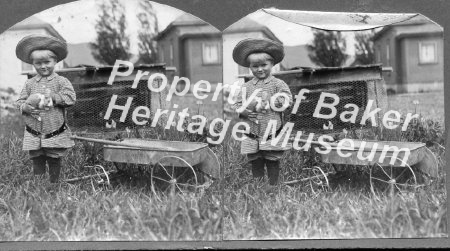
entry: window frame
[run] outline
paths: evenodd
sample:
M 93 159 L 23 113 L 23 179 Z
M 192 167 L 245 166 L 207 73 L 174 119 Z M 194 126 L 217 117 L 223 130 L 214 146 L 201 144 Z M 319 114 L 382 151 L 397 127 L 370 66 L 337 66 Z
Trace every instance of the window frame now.
M 418 49 L 418 61 L 419 65 L 425 65 L 434 64 L 438 64 L 437 42 L 438 41 L 421 41 L 417 44 L 419 44 Z M 426 61 L 424 62 L 422 58 L 422 46 L 425 44 L 429 44 L 433 45 L 434 49 L 434 61 Z
M 221 49 L 220 42 L 218 41 L 210 41 L 206 42 L 202 42 L 202 65 L 220 65 L 221 63 Z M 206 46 L 216 46 L 217 48 L 217 60 L 213 62 L 206 62 L 205 59 L 205 50 Z

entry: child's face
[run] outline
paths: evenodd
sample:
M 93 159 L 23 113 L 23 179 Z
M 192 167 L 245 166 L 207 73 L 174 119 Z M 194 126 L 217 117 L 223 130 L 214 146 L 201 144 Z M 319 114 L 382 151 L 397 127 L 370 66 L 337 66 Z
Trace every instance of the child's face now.
M 31 53 L 31 57 L 33 64 L 33 65 L 36 70 L 38 74 L 44 77 L 48 76 L 52 74 L 54 70 L 54 68 L 57 62 L 54 57 L 52 57 L 53 52 L 45 50 L 36 50 L 38 51 L 34 51 Z
M 255 54 L 250 54 L 247 59 L 250 65 L 249 67 L 255 77 L 259 79 L 264 79 L 268 77 L 271 73 L 271 70 L 273 66 L 273 62 L 270 60 L 270 56 L 265 53 L 253 53 Z

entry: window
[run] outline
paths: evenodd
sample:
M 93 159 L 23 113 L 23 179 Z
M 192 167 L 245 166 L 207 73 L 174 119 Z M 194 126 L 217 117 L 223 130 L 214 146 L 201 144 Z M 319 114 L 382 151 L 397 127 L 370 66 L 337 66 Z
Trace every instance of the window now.
M 430 64 L 437 63 L 437 43 L 435 42 L 420 42 L 419 45 L 419 64 Z
M 207 65 L 210 64 L 219 64 L 220 62 L 220 49 L 219 44 L 218 42 L 212 43 L 203 43 L 202 46 L 202 54 L 203 64 Z

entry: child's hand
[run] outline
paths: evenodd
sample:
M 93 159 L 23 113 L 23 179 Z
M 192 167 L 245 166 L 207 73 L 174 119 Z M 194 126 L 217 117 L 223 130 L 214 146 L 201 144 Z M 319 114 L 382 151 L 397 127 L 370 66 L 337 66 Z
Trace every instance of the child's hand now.
M 241 114 L 240 112 L 240 116 L 244 118 L 251 119 L 256 119 L 257 117 L 257 113 L 251 111 L 247 109 L 245 109 Z
M 39 115 L 39 111 L 32 106 L 26 103 L 24 103 L 22 107 L 22 112 L 26 114 L 35 115 Z

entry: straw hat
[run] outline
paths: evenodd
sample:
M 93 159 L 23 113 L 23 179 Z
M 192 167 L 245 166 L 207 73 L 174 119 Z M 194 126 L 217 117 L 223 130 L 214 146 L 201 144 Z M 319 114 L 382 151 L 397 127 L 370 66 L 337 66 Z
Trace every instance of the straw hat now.
M 267 39 L 258 39 L 251 38 L 245 39 L 240 41 L 235 47 L 233 51 L 233 57 L 234 61 L 240 65 L 245 67 L 249 67 L 249 63 L 247 62 L 247 58 L 250 54 L 255 53 L 259 53 L 263 52 L 268 54 L 272 56 L 274 60 L 274 65 L 282 61 L 284 57 L 284 50 L 283 45 L 275 41 Z
M 67 44 L 63 41 L 51 36 L 45 35 L 29 35 L 20 40 L 16 48 L 16 56 L 21 60 L 32 65 L 32 61 L 30 57 L 31 53 L 36 50 L 49 50 L 55 53 L 58 62 L 62 60 L 66 57 L 68 53 L 67 48 Z

